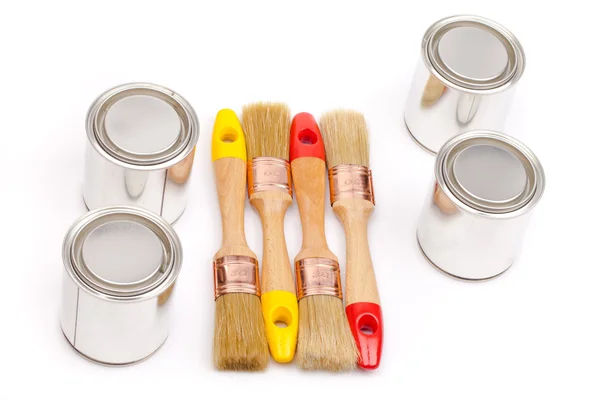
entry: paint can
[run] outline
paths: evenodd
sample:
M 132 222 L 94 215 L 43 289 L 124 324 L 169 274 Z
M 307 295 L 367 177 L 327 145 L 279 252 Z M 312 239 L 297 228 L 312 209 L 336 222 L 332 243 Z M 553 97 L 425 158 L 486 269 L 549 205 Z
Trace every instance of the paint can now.
M 481 129 L 503 131 L 505 122 L 517 83 L 523 74 L 525 66 L 525 56 L 522 46 L 512 33 L 500 24 L 482 17 L 462 15 L 446 18 L 434 23 L 425 33 L 422 43 L 422 56 L 418 64 L 405 108 L 404 118 L 408 130 L 417 143 L 426 150 L 435 154 L 446 141 L 463 132 Z
M 140 207 L 162 216 L 171 224 L 178 219 L 187 205 L 187 196 L 196 145 L 199 133 L 199 125 L 195 112 L 185 99 L 168 88 L 148 83 L 130 83 L 113 88 L 99 96 L 88 111 L 86 126 L 88 141 L 85 160 L 85 173 L 83 189 L 83 196 L 88 210 L 117 205 L 126 205 Z
M 524 144 L 509 136 L 494 131 L 475 131 L 462 134 L 451 139 L 441 148 L 436 158 L 434 182 L 427 197 L 418 225 L 417 238 L 423 254 L 434 266 L 451 276 L 467 280 L 485 280 L 500 275 L 512 265 L 520 252 L 525 232 L 534 208 L 542 197 L 545 185 L 545 175 L 539 160 Z
M 106 365 L 127 365 L 142 361 L 157 351 L 166 340 L 169 332 L 169 311 L 172 305 L 172 291 L 181 268 L 182 252 L 180 241 L 170 225 L 161 217 L 140 208 L 118 206 L 99 209 L 87 213 L 77 220 L 66 234 L 63 245 L 63 258 L 64 268 L 60 321 L 64 335 L 75 350 L 90 360 Z

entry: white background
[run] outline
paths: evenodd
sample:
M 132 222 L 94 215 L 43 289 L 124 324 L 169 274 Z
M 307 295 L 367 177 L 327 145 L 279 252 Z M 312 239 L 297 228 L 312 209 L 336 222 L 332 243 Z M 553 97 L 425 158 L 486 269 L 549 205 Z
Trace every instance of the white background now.
M 64 399 L 85 398 L 140 399 L 160 398 L 329 399 L 414 399 L 599 398 L 600 361 L 598 228 L 598 144 L 599 87 L 595 15 L 584 2 L 539 3 L 520 1 L 317 2 L 307 1 L 184 2 L 72 1 L 3 1 L 0 13 L 0 134 L 2 138 L 2 302 L 0 306 L 0 399 L 15 399 L 59 395 Z M 220 223 L 210 159 L 210 136 L 214 115 L 223 106 L 241 111 L 242 104 L 260 100 L 287 101 L 294 112 L 309 111 L 316 115 L 333 107 L 352 107 L 365 113 L 370 126 L 377 205 L 370 227 L 371 246 L 385 317 L 385 348 L 379 371 L 338 374 L 303 372 L 294 365 L 270 365 L 266 373 L 218 373 L 211 364 L 213 316 L 211 257 L 220 245 Z M 62 270 L 61 243 L 68 226 L 85 210 L 80 193 L 85 142 L 84 120 L 87 109 L 98 94 L 115 85 L 132 81 L 148 81 L 166 85 L 186 97 L 198 112 L 201 128 L 189 207 L 175 227 L 184 245 L 185 261 L 176 292 L 172 332 L 165 346 L 152 359 L 131 368 L 108 368 L 92 364 L 73 352 L 60 331 L 58 317 Z M 520 260 L 506 275 L 487 283 L 471 284 L 452 280 L 431 267 L 422 257 L 415 242 L 416 221 L 432 176 L 433 158 L 414 144 L 403 127 L 402 112 L 426 27 L 441 17 L 469 12 L 495 19 L 513 31 L 525 47 L 527 67 L 516 94 L 506 130 L 529 145 L 540 158 L 547 172 L 547 192 L 536 210 Z M 341 225 L 328 208 L 326 225 L 330 247 L 344 261 L 344 239 Z M 299 220 L 296 205 L 287 214 L 286 231 L 291 259 L 300 248 Z M 261 255 L 261 233 L 257 214 L 247 207 L 247 234 L 251 247 Z

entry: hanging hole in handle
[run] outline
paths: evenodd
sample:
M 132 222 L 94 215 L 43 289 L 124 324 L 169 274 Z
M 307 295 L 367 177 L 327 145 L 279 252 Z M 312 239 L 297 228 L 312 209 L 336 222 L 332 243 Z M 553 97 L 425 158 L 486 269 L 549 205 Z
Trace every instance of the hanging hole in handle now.
M 292 322 L 292 315 L 290 311 L 285 307 L 277 307 L 271 315 L 272 320 L 274 325 L 281 329 L 287 328 Z
M 374 333 L 372 328 L 368 326 L 364 325 L 366 326 L 361 326 L 360 329 L 361 333 L 368 336 L 372 335 Z
M 303 129 L 305 130 L 300 131 L 298 135 L 298 138 L 300 142 L 306 145 L 313 145 L 317 143 L 317 135 L 312 130 L 308 129 Z
M 234 130 L 230 128 L 229 128 L 222 131 L 219 138 L 220 138 L 221 142 L 226 143 L 232 143 L 238 140 L 238 133 Z
M 369 314 L 364 314 L 359 318 L 358 322 L 358 326 L 361 333 L 368 336 L 374 335 L 377 332 L 379 324 L 377 319 L 373 315 Z

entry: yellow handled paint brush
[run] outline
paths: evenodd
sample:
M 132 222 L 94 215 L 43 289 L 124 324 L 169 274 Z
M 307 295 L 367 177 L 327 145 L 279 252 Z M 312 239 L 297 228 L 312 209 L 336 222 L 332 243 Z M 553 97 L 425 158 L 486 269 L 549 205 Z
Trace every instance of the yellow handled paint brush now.
M 222 246 L 214 257 L 213 268 L 216 306 L 214 336 L 214 363 L 219 370 L 262 370 L 267 367 L 269 359 L 267 343 L 261 309 L 257 258 L 247 245 L 244 230 L 244 207 L 247 169 L 245 140 L 241 125 L 233 110 L 223 109 L 217 114 L 212 137 L 212 157 L 222 222 Z
M 249 160 L 248 173 L 248 191 L 251 204 L 259 214 L 262 222 L 263 236 L 263 251 L 261 285 L 263 292 L 261 299 L 268 344 L 272 355 L 276 362 L 284 363 L 292 361 L 295 353 L 298 331 L 298 306 L 292 272 L 284 234 L 284 216 L 292 201 L 290 164 L 288 160 L 289 152 L 290 112 L 287 105 L 278 103 L 257 103 L 243 107 L 242 122 L 246 136 L 247 155 Z

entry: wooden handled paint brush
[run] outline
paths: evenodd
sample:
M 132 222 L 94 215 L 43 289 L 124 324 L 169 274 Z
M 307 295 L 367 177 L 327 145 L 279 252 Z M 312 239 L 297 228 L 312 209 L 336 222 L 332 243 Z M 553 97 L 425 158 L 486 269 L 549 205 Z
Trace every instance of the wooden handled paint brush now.
M 442 96 L 446 91 L 446 86 L 435 75 L 431 74 L 426 83 L 421 100 L 421 105 L 424 107 L 430 107 L 434 105 L 439 101 Z
M 245 139 L 239 120 L 232 110 L 224 109 L 218 113 L 213 130 L 212 143 L 212 155 L 222 222 L 222 246 L 214 257 L 213 269 L 216 306 L 214 338 L 214 363 L 219 370 L 264 370 L 268 364 L 269 356 L 261 309 L 257 258 L 247 245 L 244 230 L 244 205 L 246 189 L 246 175 L 247 171 Z
M 295 116 L 292 122 L 290 138 L 290 156 L 292 176 L 302 224 L 302 247 L 295 259 L 297 294 L 299 301 L 299 314 L 298 361 L 301 368 L 336 371 L 353 369 L 357 361 L 357 349 L 344 312 L 340 271 L 337 257 L 331 252 L 327 245 L 324 228 L 324 218 L 326 175 L 325 150 L 319 129 L 313 115 L 306 113 L 302 113 Z
M 368 132 L 364 116 L 358 112 L 341 110 L 324 114 L 319 121 L 324 138 L 329 174 L 331 203 L 334 211 L 344 226 L 346 238 L 346 314 L 359 350 L 359 366 L 365 369 L 376 369 L 379 365 L 381 356 L 383 337 L 383 323 L 379 296 L 369 248 L 367 230 L 368 220 L 374 209 L 374 200 L 371 173 L 369 169 L 369 155 Z
M 244 107 L 242 117 L 243 126 L 247 136 L 247 151 L 249 160 L 248 175 L 248 191 L 251 203 L 261 217 L 263 233 L 263 251 L 261 284 L 263 292 L 261 299 L 263 315 L 270 350 L 275 361 L 283 363 L 290 362 L 294 357 L 298 332 L 298 306 L 292 272 L 284 235 L 284 216 L 292 201 L 290 166 L 288 161 L 289 151 L 290 111 L 286 105 L 277 103 L 257 103 Z

